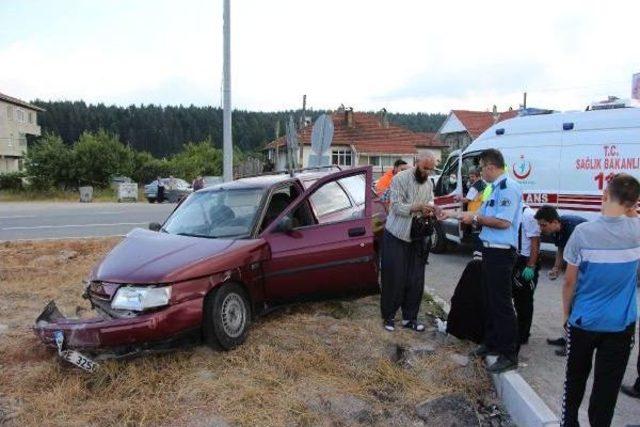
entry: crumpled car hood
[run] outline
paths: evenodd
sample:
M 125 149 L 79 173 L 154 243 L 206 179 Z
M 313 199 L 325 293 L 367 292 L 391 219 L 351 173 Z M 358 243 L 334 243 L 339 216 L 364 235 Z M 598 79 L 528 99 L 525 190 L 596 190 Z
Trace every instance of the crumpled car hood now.
M 123 241 L 113 248 L 93 270 L 90 280 L 120 283 L 165 283 L 185 280 L 229 268 L 233 268 L 241 259 L 234 263 L 234 254 L 252 252 L 265 245 L 263 240 L 239 240 L 209 239 L 175 235 L 141 229 L 135 229 L 126 236 Z

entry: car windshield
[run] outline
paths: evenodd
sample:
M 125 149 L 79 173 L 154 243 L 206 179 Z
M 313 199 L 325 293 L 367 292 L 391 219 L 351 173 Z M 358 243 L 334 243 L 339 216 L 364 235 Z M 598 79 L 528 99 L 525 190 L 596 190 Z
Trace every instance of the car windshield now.
M 248 189 L 220 189 L 212 191 L 194 193 L 170 216 L 163 227 L 162 231 L 172 234 L 206 238 L 244 238 L 248 237 L 255 222 L 259 204 L 264 192 L 263 189 L 250 188 Z

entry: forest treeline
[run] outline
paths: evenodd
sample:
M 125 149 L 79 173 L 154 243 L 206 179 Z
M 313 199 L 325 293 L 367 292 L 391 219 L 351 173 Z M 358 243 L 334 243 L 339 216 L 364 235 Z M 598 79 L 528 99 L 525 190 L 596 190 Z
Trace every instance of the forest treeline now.
M 184 144 L 190 141 L 211 141 L 214 147 L 222 148 L 222 109 L 213 107 L 182 106 L 132 105 L 127 107 L 99 104 L 87 104 L 82 101 L 47 101 L 37 100 L 32 103 L 47 110 L 38 114 L 38 121 L 44 134 L 58 135 L 65 144 L 72 145 L 86 132 L 96 133 L 102 130 L 112 135 L 116 135 L 121 142 L 134 150 L 147 152 L 158 158 L 168 157 L 182 151 Z M 233 142 L 235 147 L 243 152 L 255 152 L 260 150 L 266 142 L 273 140 L 276 136 L 277 123 L 280 122 L 280 135 L 284 135 L 285 125 L 289 116 L 300 117 L 300 111 L 258 112 L 235 110 L 233 114 Z M 407 114 L 389 113 L 390 123 L 401 125 L 413 131 L 428 132 L 435 132 L 447 117 L 442 114 L 414 113 Z M 312 110 L 305 113 L 313 119 L 325 111 Z

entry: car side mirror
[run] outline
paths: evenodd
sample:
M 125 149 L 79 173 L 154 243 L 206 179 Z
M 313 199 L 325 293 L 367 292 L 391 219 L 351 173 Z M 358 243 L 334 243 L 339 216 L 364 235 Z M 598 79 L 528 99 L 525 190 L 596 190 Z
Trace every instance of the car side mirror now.
M 285 216 L 285 217 L 281 219 L 276 228 L 276 231 L 280 232 L 289 233 L 294 230 L 293 229 L 293 221 L 289 216 Z
M 155 222 L 151 222 L 150 224 L 149 222 L 149 230 L 154 231 L 160 231 L 162 227 L 160 223 Z

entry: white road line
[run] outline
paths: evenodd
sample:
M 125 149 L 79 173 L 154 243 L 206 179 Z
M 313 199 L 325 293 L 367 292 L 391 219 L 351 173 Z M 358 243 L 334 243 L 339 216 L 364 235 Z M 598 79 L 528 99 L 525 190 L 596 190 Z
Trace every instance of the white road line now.
M 120 235 L 105 235 L 83 236 L 56 237 L 40 238 L 25 238 L 6 240 L 0 240 L 0 243 L 9 242 L 34 241 L 40 241 L 59 240 L 82 239 L 97 239 L 115 237 L 123 237 L 126 235 Z
M 16 219 L 31 218 L 35 218 L 38 216 L 36 215 L 17 215 L 13 216 L 4 216 L 0 217 L 0 220 L 5 219 Z
M 22 230 L 49 229 L 70 228 L 93 227 L 100 227 L 119 226 L 142 225 L 148 225 L 148 222 L 136 223 L 119 223 L 97 224 L 82 224 L 60 225 L 29 226 L 11 227 L 0 228 L 0 230 L 6 231 L 11 230 Z

